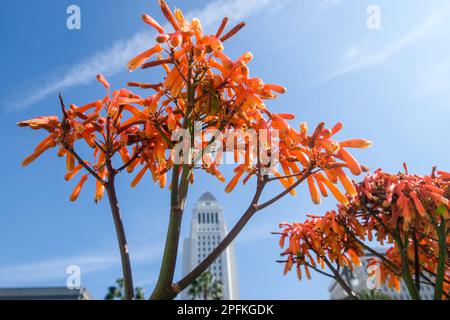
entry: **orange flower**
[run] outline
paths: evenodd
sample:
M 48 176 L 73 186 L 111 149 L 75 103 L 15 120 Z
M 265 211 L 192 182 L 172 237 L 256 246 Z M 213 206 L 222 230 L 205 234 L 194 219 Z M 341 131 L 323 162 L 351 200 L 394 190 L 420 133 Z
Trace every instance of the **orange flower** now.
M 162 11 L 164 15 L 169 22 L 174 28 L 175 30 L 179 30 L 179 26 L 172 12 L 167 4 L 164 0 L 159 0 L 159 4 Z
M 134 71 L 135 70 L 144 64 L 150 57 L 156 53 L 160 53 L 163 50 L 160 44 L 158 44 L 146 51 L 137 56 L 128 62 L 127 66 L 130 71 Z
M 352 148 L 368 148 L 372 146 L 372 142 L 368 140 L 364 139 L 352 139 L 346 141 L 340 142 L 341 147 Z
M 102 85 L 103 84 L 106 89 L 109 89 L 110 88 L 110 84 L 109 83 L 105 78 L 103 75 L 99 74 L 98 74 L 96 78 L 98 82 L 99 81 Z
M 134 188 L 137 186 L 142 179 L 142 178 L 147 171 L 148 170 L 148 166 L 145 166 L 136 176 L 133 180 L 131 184 L 131 187 Z
M 310 175 L 307 179 L 308 184 L 310 192 L 311 198 L 314 204 L 320 204 L 321 201 L 318 189 L 317 188 L 312 177 Z
M 75 188 L 72 193 L 70 199 L 72 202 L 76 201 L 79 196 L 79 195 L 84 184 L 87 180 L 88 176 L 83 174 L 80 180 Z
M 227 186 L 225 190 L 225 192 L 230 193 L 232 192 L 241 178 L 244 173 L 243 166 L 237 172 L 236 174 L 231 180 Z
M 349 201 L 347 197 L 331 182 L 320 173 L 316 174 L 317 179 L 323 182 L 328 188 L 333 195 L 340 203 L 344 205 L 348 205 L 349 203 Z
M 341 148 L 338 153 L 338 157 L 339 155 L 341 157 L 343 161 L 345 161 L 348 166 L 348 167 L 352 173 L 353 174 L 357 176 L 361 174 L 362 173 L 362 169 L 360 165 L 356 159 L 344 149 L 342 148 Z
M 353 183 L 349 178 L 344 172 L 341 168 L 335 169 L 336 172 L 339 179 L 351 198 L 353 198 L 357 196 L 357 192 L 355 187 Z
M 150 16 L 148 14 L 144 14 L 142 17 L 142 20 L 146 23 L 153 27 L 154 28 L 161 34 L 165 34 L 165 29 L 155 20 Z

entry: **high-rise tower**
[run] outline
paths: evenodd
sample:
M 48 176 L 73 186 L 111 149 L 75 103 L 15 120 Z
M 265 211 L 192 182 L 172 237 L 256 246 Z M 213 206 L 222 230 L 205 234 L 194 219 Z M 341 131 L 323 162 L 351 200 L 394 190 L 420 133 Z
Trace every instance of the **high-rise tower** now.
M 184 240 L 183 251 L 183 274 L 186 274 L 193 270 L 214 249 L 227 234 L 227 230 L 223 214 L 223 209 L 220 205 L 215 197 L 210 193 L 206 191 L 200 198 L 193 209 L 190 233 L 190 237 Z M 239 299 L 239 295 L 235 255 L 233 246 L 231 245 L 224 251 L 208 269 L 217 281 L 221 281 L 223 285 L 223 300 L 235 300 Z M 182 299 L 190 299 L 187 288 L 181 295 Z

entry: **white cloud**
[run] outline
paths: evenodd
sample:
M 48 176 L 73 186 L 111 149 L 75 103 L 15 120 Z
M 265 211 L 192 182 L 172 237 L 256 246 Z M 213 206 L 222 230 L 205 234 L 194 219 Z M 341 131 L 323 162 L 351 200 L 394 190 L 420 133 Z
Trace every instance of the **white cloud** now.
M 76 65 L 72 66 L 67 72 L 53 78 L 35 90 L 27 97 L 20 97 L 20 100 L 9 97 L 3 101 L 9 101 L 8 105 L 14 105 L 14 110 L 18 110 L 26 108 L 50 95 L 62 90 L 80 85 L 85 85 L 94 81 L 96 74 L 101 73 L 110 77 L 122 72 L 126 72 L 126 63 L 137 54 L 147 49 L 154 40 L 153 38 L 154 34 L 146 31 L 137 33 L 129 39 L 118 41 L 108 48 L 100 51 Z M 219 0 L 208 4 L 204 9 L 186 13 L 186 17 L 198 17 L 206 29 L 212 28 L 219 24 L 221 20 L 224 16 L 229 16 L 231 21 L 239 20 L 258 13 L 263 9 L 278 7 L 286 1 L 268 0 Z
M 450 14 L 450 7 L 448 7 L 443 10 L 437 10 L 433 12 L 420 24 L 417 27 L 388 45 L 378 50 L 359 50 L 360 45 L 354 45 L 349 49 L 347 51 L 338 66 L 331 74 L 324 78 L 321 82 L 325 82 L 344 75 L 363 69 L 379 65 L 387 61 L 402 51 L 416 42 L 427 36 L 429 32 L 436 29 Z
M 118 41 L 109 48 L 98 52 L 84 61 L 71 67 L 68 71 L 54 78 L 47 82 L 41 87 L 35 90 L 27 97 L 21 99 L 20 102 L 13 104 L 15 109 L 23 109 L 43 99 L 50 94 L 55 93 L 61 90 L 79 85 L 88 84 L 92 82 L 97 74 L 101 73 L 107 76 L 112 76 L 120 72 L 125 70 L 126 63 L 134 56 L 148 48 L 150 43 L 153 41 L 152 34 L 148 32 L 141 32 L 126 40 Z
M 120 258 L 116 252 L 106 253 L 103 251 L 100 252 L 70 257 L 63 257 L 10 266 L 0 266 L 0 286 L 11 286 L 32 285 L 51 281 L 62 280 L 67 278 L 66 270 L 68 266 L 75 265 L 80 267 L 82 277 L 88 274 L 107 270 L 113 268 L 120 267 Z M 162 246 L 159 244 L 152 244 L 139 248 L 130 252 L 132 264 L 139 264 L 153 262 L 159 257 L 162 251 Z

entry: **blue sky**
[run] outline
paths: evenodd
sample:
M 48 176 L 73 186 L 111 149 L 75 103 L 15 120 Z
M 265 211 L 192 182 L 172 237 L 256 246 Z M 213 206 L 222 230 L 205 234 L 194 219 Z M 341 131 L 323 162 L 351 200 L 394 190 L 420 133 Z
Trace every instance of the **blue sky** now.
M 213 34 L 223 15 L 248 22 L 248 27 L 226 45 L 227 53 L 235 58 L 249 49 L 255 56 L 250 71 L 269 82 L 284 84 L 289 92 L 272 103 L 273 110 L 296 113 L 298 122 L 307 121 L 311 127 L 324 120 L 331 126 L 338 121 L 346 123 L 341 138 L 362 137 L 374 140 L 373 149 L 354 152 L 360 161 L 373 169 L 381 167 L 391 171 L 399 171 L 403 162 L 407 160 L 411 171 L 427 174 L 433 165 L 449 171 L 448 133 L 450 90 L 450 6 L 447 0 L 370 0 L 246 0 L 186 1 L 172 0 L 170 4 L 181 8 L 190 16 L 207 17 L 206 26 Z M 106 202 L 93 204 L 93 186 L 89 185 L 76 204 L 68 201 L 73 185 L 64 182 L 64 165 L 51 151 L 25 170 L 19 165 L 43 136 L 15 127 L 16 121 L 58 112 L 57 95 L 60 91 L 68 102 L 80 105 L 95 99 L 104 91 L 92 81 L 98 72 L 104 73 L 115 87 L 123 86 L 127 80 L 155 81 L 161 75 L 157 72 L 138 72 L 130 75 L 124 66 L 128 59 L 151 45 L 153 33 L 139 19 L 144 11 L 163 21 L 155 1 L 142 0 L 16 1 L 0 1 L 0 11 L 6 13 L 0 21 L 0 35 L 2 43 L 0 83 L 1 200 L 0 233 L 0 287 L 23 286 L 65 286 L 67 265 L 76 264 L 82 268 L 82 284 L 98 298 L 103 298 L 106 289 L 121 274 L 112 219 Z M 270 235 L 281 221 L 303 220 L 306 213 L 321 213 L 334 206 L 334 201 L 328 200 L 318 207 L 311 205 L 304 187 L 297 198 L 287 198 L 257 215 L 236 241 L 241 297 L 245 299 L 327 299 L 329 280 L 314 273 L 312 281 L 298 282 L 294 274 L 282 277 L 282 266 L 275 264 L 279 252 L 278 239 Z M 118 192 L 129 240 L 136 284 L 150 293 L 157 274 L 168 217 L 168 190 L 161 190 L 147 179 L 134 190 L 128 188 L 131 176 L 122 176 Z M 248 204 L 253 185 L 239 186 L 231 196 L 223 192 L 225 185 L 201 173 L 191 190 L 182 233 L 187 234 L 192 207 L 204 190 L 212 191 L 223 205 L 229 227 L 235 223 Z M 73 3 L 81 7 L 82 29 L 71 31 L 66 28 L 66 8 Z M 366 27 L 368 5 L 377 5 L 381 10 L 381 30 L 371 30 Z M 266 198 L 281 189 L 272 188 Z M 181 276 L 178 264 L 177 279 Z

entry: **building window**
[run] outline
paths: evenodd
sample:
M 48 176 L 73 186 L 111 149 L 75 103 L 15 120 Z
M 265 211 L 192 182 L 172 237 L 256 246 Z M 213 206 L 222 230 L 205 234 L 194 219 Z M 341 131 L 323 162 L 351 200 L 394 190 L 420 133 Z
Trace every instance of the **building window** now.
M 216 211 L 215 216 L 215 220 L 217 221 L 215 221 L 218 225 L 218 214 Z

